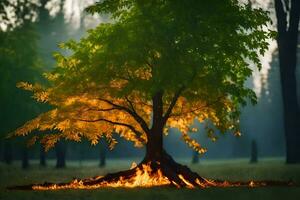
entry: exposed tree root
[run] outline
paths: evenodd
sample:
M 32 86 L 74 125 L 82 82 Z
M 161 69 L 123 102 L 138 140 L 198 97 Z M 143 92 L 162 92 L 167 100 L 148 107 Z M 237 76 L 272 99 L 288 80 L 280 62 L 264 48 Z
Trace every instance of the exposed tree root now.
M 175 162 L 168 154 L 165 153 L 159 160 L 149 160 L 145 159 L 138 165 L 131 169 L 114 173 L 108 174 L 102 177 L 97 177 L 81 180 L 75 179 L 71 182 L 67 183 L 60 183 L 56 184 L 52 183 L 46 183 L 38 185 L 30 185 L 9 187 L 9 189 L 34 190 L 45 190 L 68 189 L 93 189 L 107 187 L 143 187 L 166 186 L 174 186 L 180 188 L 191 188 L 224 187 L 237 187 L 242 186 L 251 187 L 274 186 L 296 186 L 291 182 L 269 181 L 234 182 L 210 180 L 203 178 L 196 173 L 191 171 L 188 167 Z

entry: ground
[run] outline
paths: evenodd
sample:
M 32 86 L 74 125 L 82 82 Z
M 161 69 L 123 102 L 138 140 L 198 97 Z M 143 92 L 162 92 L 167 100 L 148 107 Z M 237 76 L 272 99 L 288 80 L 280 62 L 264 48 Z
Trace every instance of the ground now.
M 67 169 L 57 170 L 53 167 L 54 163 L 50 162 L 48 167 L 44 169 L 39 168 L 34 162 L 30 169 L 26 170 L 21 170 L 17 162 L 9 167 L 0 163 L 0 199 L 11 199 L 15 200 L 20 199 L 40 200 L 45 199 L 58 199 L 62 200 L 89 199 L 121 200 L 132 199 L 154 200 L 159 199 L 174 199 L 178 200 L 189 199 L 199 199 L 203 200 L 210 199 L 246 199 L 256 200 L 263 199 L 296 199 L 300 197 L 300 187 L 278 187 L 256 188 L 218 188 L 196 189 L 157 188 L 142 188 L 126 189 L 122 188 L 116 189 L 111 188 L 92 190 L 72 190 L 50 191 L 16 191 L 6 190 L 7 186 L 46 182 L 61 182 L 68 181 L 75 177 L 84 178 L 129 168 L 132 160 L 107 160 L 108 166 L 103 169 L 97 167 L 98 162 L 92 161 L 81 163 L 73 161 L 67 163 L 69 167 Z M 204 161 L 200 164 L 190 166 L 194 171 L 198 172 L 201 176 L 210 178 L 234 181 L 257 180 L 292 180 L 300 185 L 300 165 L 285 165 L 283 159 L 266 159 L 262 160 L 257 164 L 249 164 L 247 159 L 239 159 L 237 160 L 224 160 Z M 181 163 L 188 163 L 188 161 L 182 160 L 177 160 Z

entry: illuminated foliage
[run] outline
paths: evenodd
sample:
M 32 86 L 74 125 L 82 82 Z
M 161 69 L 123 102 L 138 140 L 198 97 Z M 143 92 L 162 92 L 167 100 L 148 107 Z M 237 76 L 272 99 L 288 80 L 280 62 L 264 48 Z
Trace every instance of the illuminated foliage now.
M 264 25 L 270 22 L 267 13 L 259 9 L 254 9 L 247 5 L 241 4 L 236 0 L 207 0 L 203 1 L 193 0 L 155 0 L 151 1 L 135 0 L 105 0 L 86 9 L 91 13 L 110 14 L 112 19 L 110 23 L 103 23 L 88 32 L 87 36 L 83 38 L 78 42 L 72 41 L 61 44 L 61 48 L 71 51 L 71 55 L 55 54 L 57 66 L 51 73 L 45 74 L 50 85 L 44 86 L 38 84 L 20 83 L 19 87 L 33 92 L 33 97 L 38 101 L 52 105 L 53 109 L 40 115 L 15 131 L 15 135 L 26 135 L 36 129 L 43 131 L 48 130 L 53 130 L 51 134 L 35 135 L 47 148 L 52 147 L 61 138 L 78 141 L 85 137 L 95 145 L 103 137 L 109 141 L 112 148 L 116 143 L 112 133 L 116 133 L 138 146 L 144 145 L 147 141 L 155 120 L 152 120 L 152 115 L 156 116 L 153 100 L 157 95 L 161 97 L 162 105 L 162 112 L 158 121 L 165 133 L 169 127 L 177 128 L 181 131 L 183 140 L 190 146 L 201 153 L 206 151 L 197 142 L 189 137 L 188 132 L 197 130 L 190 128 L 195 119 L 201 121 L 208 119 L 222 132 L 229 131 L 239 135 L 239 110 L 241 105 L 245 105 L 248 99 L 252 102 L 256 102 L 255 92 L 244 86 L 245 81 L 251 74 L 250 61 L 260 67 L 258 55 L 263 54 L 267 47 L 267 39 L 273 37 L 273 32 L 264 29 Z M 211 132 L 211 137 L 215 138 Z

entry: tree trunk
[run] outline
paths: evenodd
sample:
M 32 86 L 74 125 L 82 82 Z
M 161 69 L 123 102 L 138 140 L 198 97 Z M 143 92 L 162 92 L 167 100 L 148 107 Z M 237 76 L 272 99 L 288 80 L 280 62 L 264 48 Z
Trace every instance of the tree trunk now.
M 160 160 L 162 156 L 163 152 L 163 143 L 162 134 L 162 130 L 152 129 L 154 130 L 151 130 L 147 137 L 148 139 L 148 141 L 146 145 L 146 154 L 144 160 L 145 161 L 153 161 Z
M 3 162 L 4 162 L 4 157 L 3 148 L 3 143 L 4 145 L 3 140 L 0 136 L 0 161 Z
M 278 34 L 277 40 L 279 53 L 279 58 L 281 81 L 282 96 L 283 100 L 284 119 L 284 123 L 286 142 L 286 163 L 300 163 L 300 111 L 297 96 L 297 85 L 296 74 L 297 54 L 298 32 L 300 9 L 300 0 L 291 0 L 291 5 L 289 13 L 289 20 L 287 16 L 286 10 L 282 1 L 280 0 L 275 0 L 275 6 L 277 18 L 277 22 Z
M 199 153 L 195 151 L 193 151 L 192 162 L 192 164 L 198 164 L 199 162 Z
M 25 145 L 23 148 L 22 146 L 22 169 L 26 169 L 29 168 L 29 162 L 28 151 L 28 147 L 27 149 Z
M 292 56 L 287 54 L 294 54 L 288 49 L 290 48 L 283 47 L 281 51 L 286 51 L 281 53 L 280 58 L 280 65 L 283 67 L 280 67 L 281 75 L 281 81 L 283 98 L 284 118 L 284 125 L 286 141 L 286 163 L 300 163 L 300 125 L 299 127 L 300 119 L 300 115 L 297 100 L 296 80 L 295 73 L 295 67 L 287 67 L 295 65 L 291 62 Z
M 66 154 L 66 144 L 63 142 L 58 142 L 55 147 L 56 156 L 57 160 L 56 164 L 56 168 L 65 168 L 66 166 L 65 158 Z
M 297 44 L 297 40 L 291 40 L 288 35 L 278 39 L 280 69 L 283 104 L 284 116 L 284 125 L 286 141 L 286 163 L 300 163 L 300 125 L 299 127 L 300 118 L 299 107 L 297 98 L 296 79 L 295 73 L 296 71 L 296 48 L 291 48 L 291 46 L 294 46 L 293 43 Z
M 162 100 L 163 92 L 162 93 L 161 91 L 156 93 L 152 100 L 153 104 L 153 120 L 152 127 L 148 133 L 147 134 L 147 139 L 148 141 L 146 145 L 146 154 L 144 160 L 145 161 L 150 161 L 161 160 L 161 159 L 163 152 L 163 128 L 164 126 L 162 116 L 163 118 L 163 104 Z
M 46 167 L 46 153 L 44 148 L 41 144 L 40 147 L 40 166 L 42 167 Z
M 99 167 L 105 167 L 106 163 L 106 144 L 102 141 L 100 141 L 99 145 L 100 149 L 99 147 L 100 153 L 99 151 L 100 156 L 100 160 Z
M 250 163 L 257 163 L 258 159 L 257 144 L 255 140 L 252 140 L 251 145 L 251 152 Z
M 7 164 L 11 164 L 13 159 L 12 152 L 12 147 L 11 142 L 6 140 L 4 143 L 4 152 L 3 150 L 4 156 L 4 162 Z

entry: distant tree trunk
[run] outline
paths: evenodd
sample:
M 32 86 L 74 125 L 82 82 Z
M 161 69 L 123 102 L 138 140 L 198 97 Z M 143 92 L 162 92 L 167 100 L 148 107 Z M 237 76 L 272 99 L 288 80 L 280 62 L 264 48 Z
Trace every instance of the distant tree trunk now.
M 100 161 L 99 166 L 101 167 L 105 167 L 106 163 L 106 146 L 104 142 L 102 140 L 101 142 L 100 140 L 99 145 L 100 149 L 99 147 L 100 153 L 99 151 L 100 155 Z
M 40 146 L 40 165 L 41 167 L 45 167 L 46 165 L 46 153 L 44 148 L 41 144 Z
M 13 159 L 12 152 L 12 146 L 11 142 L 6 140 L 4 143 L 4 152 L 3 150 L 4 156 L 3 155 L 4 159 L 4 162 L 7 164 L 11 164 Z
M 28 147 L 27 149 L 25 145 L 23 148 L 22 146 L 22 169 L 26 169 L 29 168 L 29 162 L 28 151 Z
M 300 11 L 300 0 L 290 0 L 290 7 L 287 0 L 285 5 L 282 0 L 275 0 L 275 6 L 277 19 L 277 23 L 278 35 L 277 39 L 279 54 L 279 58 L 281 81 L 283 103 L 284 113 L 284 123 L 286 142 L 286 163 L 300 163 L 300 111 L 298 103 L 297 94 L 296 66 L 297 62 L 297 53 L 298 35 L 298 31 Z M 287 12 L 289 12 L 289 20 L 288 17 Z
M 252 140 L 251 145 L 251 152 L 250 163 L 257 163 L 258 159 L 258 157 L 257 144 L 255 140 Z
M 193 151 L 192 162 L 192 164 L 198 164 L 199 162 L 199 153 L 195 151 Z
M 56 164 L 56 168 L 65 168 L 66 166 L 65 158 L 66 156 L 66 144 L 63 142 L 61 141 L 57 143 L 55 147 L 56 156 L 57 160 Z
M 84 152 L 83 147 L 84 146 L 80 145 L 79 150 L 79 157 L 78 155 L 79 161 L 79 166 L 82 167 L 82 162 L 84 158 L 84 154 L 83 156 Z
M 3 140 L 1 140 L 2 139 L 0 136 L 0 160 L 2 162 L 4 162 L 3 153 L 4 155 L 3 150 Z

